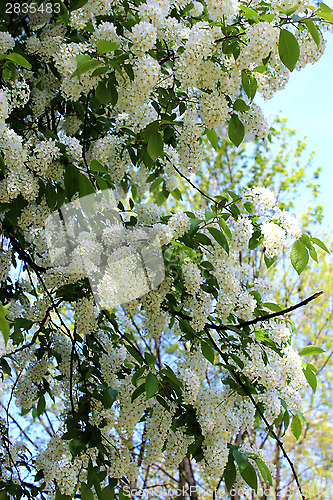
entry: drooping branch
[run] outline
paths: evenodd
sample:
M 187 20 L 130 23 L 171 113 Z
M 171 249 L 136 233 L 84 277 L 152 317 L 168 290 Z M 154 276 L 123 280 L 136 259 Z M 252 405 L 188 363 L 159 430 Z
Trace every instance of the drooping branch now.
M 282 442 L 279 437 L 275 432 L 251 394 L 246 386 L 242 381 L 240 377 L 237 373 L 234 373 L 235 379 L 246 393 L 252 403 L 260 416 L 266 427 L 275 440 L 278 446 L 282 452 L 288 463 L 292 472 L 299 491 L 303 500 L 306 500 L 302 490 L 298 476 L 293 463 L 289 457 L 284 447 Z M 216 343 L 207 328 L 205 328 L 205 331 L 212 344 L 217 352 L 218 352 L 225 363 L 228 364 L 228 361 L 226 356 Z
M 89 104 L 90 96 L 92 92 L 92 90 L 90 90 L 87 95 L 86 100 L 85 113 L 84 117 L 83 130 L 83 140 L 82 155 L 83 159 L 89 178 L 93 185 L 94 185 L 94 179 L 90 171 L 90 169 L 86 159 L 87 143 L 87 126 L 88 116 Z
M 237 324 L 218 325 L 214 323 L 210 322 L 205 324 L 205 328 L 212 329 L 218 331 L 223 331 L 228 330 L 235 331 L 235 329 L 239 329 L 244 327 L 249 326 L 272 319 L 277 317 L 284 316 L 289 313 L 297 309 L 306 305 L 310 302 L 314 300 L 324 293 L 320 291 L 294 305 L 280 311 L 265 315 L 257 317 L 252 320 L 246 322 L 242 322 Z M 191 321 L 193 317 L 181 311 L 170 311 L 165 307 L 163 307 L 163 310 L 167 311 L 171 314 L 179 317 L 186 320 Z
M 233 326 L 239 328 L 256 324 L 260 322 L 267 321 L 276 317 L 283 316 L 297 309 L 306 305 L 310 302 L 314 300 L 324 293 L 323 291 L 319 291 L 309 297 L 298 303 L 294 305 L 276 312 L 255 318 L 255 319 L 245 322 L 240 323 Z

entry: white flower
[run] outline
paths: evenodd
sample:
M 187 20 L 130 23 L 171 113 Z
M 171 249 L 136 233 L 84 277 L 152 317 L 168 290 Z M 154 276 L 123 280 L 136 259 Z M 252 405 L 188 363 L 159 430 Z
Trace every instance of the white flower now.
M 276 256 L 282 252 L 285 243 L 286 237 L 285 231 L 279 226 L 273 222 L 264 222 L 261 227 L 262 234 L 264 235 L 264 239 L 265 253 L 269 259 Z

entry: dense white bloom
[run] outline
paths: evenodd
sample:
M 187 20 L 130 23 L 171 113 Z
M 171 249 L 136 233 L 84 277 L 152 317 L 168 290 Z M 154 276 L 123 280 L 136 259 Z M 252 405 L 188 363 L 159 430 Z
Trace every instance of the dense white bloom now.
M 247 246 L 248 242 L 252 235 L 254 230 L 252 223 L 247 217 L 241 217 L 237 219 L 234 225 L 234 229 L 232 245 L 235 250 L 240 250 Z
M 169 411 L 157 402 L 153 407 L 151 417 L 147 419 L 147 432 L 148 442 L 146 450 L 146 459 L 149 464 L 153 464 L 156 460 L 161 455 L 162 449 L 172 423 L 172 418 L 175 411 L 175 407 L 171 407 Z
M 71 160 L 78 161 L 82 160 L 82 146 L 79 140 L 75 137 L 63 136 L 61 139 L 62 144 L 66 145 L 66 151 Z
M 0 90 L 0 120 L 5 120 L 8 118 L 9 106 L 7 95 L 6 91 Z
M 169 197 L 169 212 L 161 208 L 166 190 L 179 199 L 179 176 L 201 175 L 206 153 L 205 129 L 215 129 L 225 138 L 229 114 L 235 112 L 245 126 L 245 139 L 266 139 L 269 129 L 260 108 L 251 101 L 249 111 L 232 110 L 236 99 L 246 98 L 246 74 L 255 76 L 260 94 L 268 99 L 286 84 L 290 72 L 280 60 L 278 45 L 281 24 L 298 38 L 301 53 L 296 70 L 319 59 L 325 45 L 320 35 L 319 51 L 307 30 L 296 30 L 297 18 L 286 17 L 280 9 L 296 7 L 299 14 L 306 9 L 305 0 L 278 0 L 266 3 L 255 0 L 250 5 L 265 17 L 253 18 L 238 0 L 140 0 L 132 3 L 121 0 L 87 0 L 84 5 L 54 18 L 30 14 L 24 34 L 0 31 L 0 54 L 4 54 L 0 96 L 0 147 L 1 159 L 0 200 L 3 212 L 4 237 L 0 258 L 0 281 L 8 280 L 10 298 L 16 273 L 11 268 L 12 247 L 8 247 L 7 234 L 25 265 L 31 284 L 17 282 L 8 316 L 12 339 L 6 345 L 0 340 L 0 353 L 8 355 L 16 381 L 12 391 L 18 406 L 25 411 L 34 407 L 32 418 L 43 392 L 48 406 L 53 398 L 61 426 L 34 462 L 43 471 L 48 496 L 53 500 L 56 488 L 61 495 L 84 496 L 82 483 L 90 483 L 87 474 L 101 465 L 101 451 L 108 453 L 108 462 L 101 467 L 110 478 L 120 478 L 123 485 L 142 476 L 135 463 L 139 455 L 143 467 L 163 463 L 168 468 L 177 468 L 195 437 L 188 420 L 195 418 L 202 434 L 203 463 L 208 480 L 220 479 L 228 458 L 228 445 L 242 429 L 250 436 L 255 424 L 256 409 L 249 397 L 236 390 L 224 365 L 245 377 L 256 387 L 253 396 L 271 423 L 280 414 L 282 398 L 291 410 L 300 411 L 305 383 L 301 357 L 290 346 L 290 328 L 281 320 L 251 324 L 240 335 L 238 323 L 250 321 L 270 304 L 261 303 L 274 291 L 271 282 L 248 263 L 248 244 L 253 235 L 263 235 L 263 253 L 270 258 L 282 251 L 286 239 L 301 236 L 295 217 L 276 207 L 276 196 L 264 187 L 249 188 L 242 199 L 252 203 L 246 216 L 229 203 L 210 220 L 204 208 L 197 211 L 193 220 L 188 201 Z M 65 250 L 55 245 L 55 262 L 44 228 L 51 211 L 62 211 L 67 202 L 82 205 L 82 185 L 94 160 L 102 165 L 100 172 L 90 172 L 95 188 L 110 186 L 114 194 L 111 205 L 99 207 L 85 230 L 74 219 L 68 222 Z M 89 445 L 73 458 L 61 432 L 72 429 L 72 417 L 86 438 L 94 425 L 99 449 Z M 16 45 L 31 65 L 21 61 L 16 77 L 10 55 Z M 149 399 L 148 376 L 153 375 L 158 390 Z M 143 252 L 151 243 L 153 251 L 147 266 L 142 265 Z M 152 277 L 159 252 L 161 258 L 160 279 Z M 223 354 L 208 350 L 211 339 L 223 347 Z M 210 230 L 222 230 L 226 240 L 217 242 Z M 156 138 L 163 140 L 155 160 L 152 146 Z M 244 452 L 263 456 L 255 447 L 240 446 Z M 104 53 L 101 41 L 115 43 Z M 18 444 L 12 455 L 18 462 L 21 451 Z M 18 349 L 21 328 L 25 346 Z M 4 452 L 4 462 L 9 472 L 9 455 Z M 169 362 L 181 384 L 171 376 Z M 236 487 L 245 483 L 238 473 Z M 207 199 L 205 209 L 214 210 Z
M 102 22 L 95 30 L 90 39 L 90 42 L 95 49 L 97 49 L 97 45 L 99 40 L 105 40 L 113 42 L 119 45 L 122 43 L 121 38 L 117 35 L 116 28 L 113 23 L 107 22 Z
M 224 124 L 228 116 L 229 108 L 228 103 L 226 99 L 223 95 L 221 95 L 216 91 L 210 94 L 206 93 L 202 94 L 200 107 L 202 116 L 205 123 L 208 128 L 213 129 L 219 126 Z
M 191 295 L 195 294 L 200 288 L 202 281 L 200 270 L 194 262 L 190 261 L 185 263 L 182 267 L 184 278 L 184 282 L 187 293 Z
M 133 211 L 138 214 L 140 220 L 142 224 L 146 224 L 148 225 L 153 224 L 160 220 L 162 213 L 161 207 L 152 202 L 148 202 L 143 204 L 137 205 Z
M 220 1 L 212 0 L 204 0 L 207 6 L 207 10 L 210 18 L 214 20 L 218 20 L 224 18 L 228 20 L 232 19 L 236 15 L 238 11 L 238 0 L 218 0 Z
M 246 135 L 245 140 L 253 140 L 254 138 L 263 139 L 267 137 L 269 130 L 268 124 L 266 119 L 264 116 L 260 107 L 256 105 L 252 105 L 249 111 L 243 113 L 242 118 L 245 128 Z
M 275 206 L 276 202 L 276 196 L 273 192 L 268 189 L 264 187 L 254 186 L 246 192 L 246 196 L 255 206 L 262 207 L 263 209 L 270 210 Z
M 240 293 L 237 297 L 237 314 L 240 319 L 244 321 L 248 321 L 253 318 L 253 313 L 257 304 L 257 302 L 250 294 L 247 290 L 241 292 Z
M 142 21 L 135 25 L 132 29 L 131 33 L 130 38 L 133 44 L 132 49 L 135 54 L 140 55 L 146 52 L 151 49 L 154 45 L 156 40 L 157 30 L 155 26 L 150 23 Z
M 252 67 L 259 66 L 263 58 L 267 57 L 269 54 L 277 48 L 279 37 L 279 29 L 268 22 L 259 22 L 251 25 L 246 31 L 247 45 L 242 46 L 238 64 L 244 67 Z
M 152 23 L 155 27 L 159 28 L 163 27 L 163 25 L 168 14 L 171 6 L 169 0 L 147 0 L 145 3 L 141 3 L 138 9 L 138 11 L 141 21 L 146 21 Z
M 168 222 L 167 226 L 160 223 L 154 224 L 154 229 L 162 245 L 167 244 L 172 240 L 180 237 L 186 233 L 189 229 L 191 224 L 191 219 L 184 213 L 180 212 L 172 215 Z
M 286 237 L 285 231 L 279 226 L 273 222 L 264 222 L 261 227 L 262 234 L 264 235 L 264 240 L 265 252 L 267 257 L 271 258 L 277 256 L 283 249 L 285 243 Z
M 285 210 L 277 210 L 275 215 L 274 218 L 276 219 L 286 232 L 289 237 L 294 238 L 298 238 L 301 234 L 301 230 L 299 226 L 295 216 Z
M 184 392 L 185 401 L 189 404 L 194 404 L 198 395 L 208 362 L 203 358 L 199 349 L 194 350 L 186 353 L 180 361 L 178 368 L 178 373 L 179 377 L 183 382 L 185 386 L 185 394 Z
M 10 270 L 11 262 L 11 258 L 12 254 L 11 249 L 10 249 L 6 251 L 0 250 L 0 282 L 6 280 L 8 276 Z
M 77 332 L 80 334 L 87 335 L 93 331 L 97 328 L 96 316 L 95 311 L 95 305 L 93 300 L 87 298 L 83 298 L 76 302 L 75 313 L 75 317 Z
M 217 441 L 213 438 L 209 440 L 206 439 L 204 443 L 203 448 L 205 460 L 205 467 L 207 474 L 215 479 L 219 478 L 223 472 L 228 460 L 229 450 L 225 441 Z
M 165 466 L 171 469 L 175 469 L 184 458 L 187 452 L 189 445 L 194 441 L 193 437 L 186 434 L 186 428 L 177 428 L 174 432 L 171 428 L 169 431 L 167 437 L 164 454 L 165 458 Z
M 11 34 L 5 31 L 0 31 L 0 53 L 4 53 L 3 54 L 9 51 L 14 48 L 15 44 L 15 42 Z

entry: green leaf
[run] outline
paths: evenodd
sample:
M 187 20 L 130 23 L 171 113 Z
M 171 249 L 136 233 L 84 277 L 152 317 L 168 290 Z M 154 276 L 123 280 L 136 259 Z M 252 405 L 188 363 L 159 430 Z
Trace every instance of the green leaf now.
M 215 228 L 209 227 L 208 230 L 213 237 L 225 251 L 229 254 L 229 246 L 226 238 L 223 232 Z
M 86 483 L 82 482 L 81 485 L 81 500 L 94 500 L 94 495 L 92 491 L 87 485 Z
M 332 11 L 332 9 L 327 5 L 323 2 L 320 3 L 320 8 L 322 12 L 331 13 Z
M 308 367 L 311 370 L 316 374 L 318 373 L 318 371 L 316 367 L 312 364 L 304 361 L 303 359 L 302 362 L 305 362 L 305 366 L 304 368 Z
M 177 188 L 175 188 L 171 193 L 171 194 L 177 201 L 182 200 L 182 195 L 181 191 Z
M 211 345 L 206 342 L 202 341 L 201 344 L 201 348 L 203 356 L 212 364 L 214 365 L 215 357 L 215 352 Z
M 220 225 L 227 236 L 231 241 L 232 239 L 232 234 L 229 228 L 226 223 L 225 219 L 222 217 L 220 217 L 218 221 L 219 225 Z
M 313 243 L 318 246 L 327 253 L 331 253 L 330 252 L 326 246 L 322 241 L 317 238 L 313 237 L 310 238 L 310 239 L 312 243 Z
M 297 415 L 294 415 L 292 419 L 291 425 L 290 427 L 292 432 L 296 439 L 297 440 L 298 440 L 301 434 L 302 430 L 302 423 L 300 419 Z
M 133 403 L 134 400 L 142 394 L 145 390 L 145 384 L 141 384 L 140 386 L 136 388 L 131 397 L 131 402 Z
M 62 494 L 57 488 L 55 496 L 55 500 L 70 500 L 74 497 L 68 495 Z
M 285 29 L 281 29 L 280 32 L 278 49 L 280 58 L 284 65 L 292 72 L 298 60 L 300 54 L 300 50 L 298 42 L 296 38 L 292 33 Z
M 333 13 L 325 12 L 317 12 L 317 15 L 321 18 L 327 21 L 332 24 L 333 24 Z
M 260 16 L 260 19 L 264 21 L 266 21 L 270 23 L 272 22 L 275 17 L 275 14 L 273 13 L 269 13 L 271 14 L 265 14 Z
M 258 487 L 257 476 L 256 471 L 253 466 L 249 463 L 248 463 L 247 467 L 241 471 L 240 470 L 241 475 L 248 485 L 256 492 Z
M 309 254 L 307 249 L 305 245 L 299 240 L 297 240 L 292 247 L 290 256 L 292 265 L 300 276 L 301 272 L 305 269 L 309 260 Z
M 235 100 L 233 107 L 234 110 L 237 111 L 244 112 L 249 110 L 250 108 L 250 106 L 245 103 L 243 99 L 238 98 L 238 99 Z
M 112 487 L 109 485 L 107 486 L 101 490 L 100 500 L 113 500 L 114 498 L 114 487 Z
M 129 499 L 128 495 L 125 494 L 122 488 L 121 490 L 120 488 L 119 493 L 119 500 L 129 500 Z
M 273 311 L 274 312 L 278 312 L 282 310 L 282 309 L 278 304 L 270 302 L 266 302 L 262 304 L 263 306 Z
M 290 420 L 289 412 L 286 410 L 283 417 L 284 427 L 285 425 L 285 430 L 287 430 L 289 426 Z
M 320 46 L 320 33 L 317 27 L 314 22 L 310 19 L 304 19 L 303 22 L 306 26 L 309 32 L 316 44 L 319 49 Z
M 137 381 L 140 379 L 147 368 L 147 366 L 141 366 L 140 368 L 135 371 L 133 375 L 131 380 L 133 385 L 136 386 L 137 386 Z
M 276 262 L 277 258 L 276 256 L 271 258 L 268 258 L 265 253 L 264 256 L 264 258 L 265 264 L 268 270 L 275 262 Z
M 18 65 L 27 69 L 31 69 L 31 64 L 20 54 L 13 52 L 13 53 L 5 55 L 5 59 L 9 60 L 13 62 Z
M 317 253 L 315 249 L 312 244 L 310 237 L 305 233 L 303 233 L 301 237 L 299 239 L 307 248 L 310 254 L 311 258 L 317 262 L 318 262 L 318 258 Z
M 270 470 L 269 469 L 267 466 L 261 459 L 257 458 L 256 459 L 256 463 L 264 481 L 267 484 L 273 485 L 273 482 Z
M 90 168 L 91 172 L 101 172 L 105 173 L 108 171 L 106 166 L 102 165 L 99 161 L 95 160 L 91 160 L 90 164 Z
M 249 464 L 248 458 L 247 457 L 244 453 L 240 452 L 237 448 L 234 448 L 232 451 L 234 458 L 238 466 L 240 472 L 242 473 L 242 472 Z
M 289 16 L 291 15 L 299 8 L 298 5 L 295 6 L 288 9 L 284 10 L 284 13 Z
M 219 143 L 218 136 L 215 130 L 206 128 L 205 131 L 205 133 L 207 137 L 213 148 L 217 151 L 219 146 Z
M 119 48 L 119 44 L 116 43 L 108 40 L 99 40 L 97 43 L 97 53 L 100 54 L 104 54 L 113 51 L 117 50 Z
M 248 98 L 252 101 L 256 93 L 257 89 L 257 81 L 255 77 L 251 72 L 243 70 L 241 75 L 242 81 L 242 86 Z
M 149 136 L 147 146 L 147 151 L 152 160 L 155 161 L 159 157 L 163 157 L 163 139 L 160 133 L 156 131 Z
M 236 478 L 236 468 L 234 462 L 233 455 L 231 450 L 229 450 L 229 452 L 228 461 L 224 470 L 224 479 L 227 490 L 230 491 L 235 482 Z
M 259 15 L 257 11 L 251 8 L 241 5 L 240 4 L 240 8 L 243 12 L 246 18 L 250 20 L 258 21 L 259 17 Z
M 57 201 L 57 193 L 55 188 L 50 181 L 46 183 L 45 190 L 45 195 L 48 206 L 53 210 L 56 205 Z
M 81 173 L 79 176 L 79 193 L 80 197 L 82 197 L 86 196 L 95 192 L 95 191 L 94 187 L 89 178 L 85 175 Z
M 80 454 L 85 448 L 85 443 L 83 443 L 80 439 L 76 438 L 73 438 L 70 442 L 68 446 L 71 454 L 72 454 L 73 458 Z
M 100 103 L 103 104 L 107 104 L 112 101 L 111 100 L 111 95 L 110 90 L 107 86 L 105 81 L 100 81 L 95 90 L 95 96 Z
M 317 346 L 313 345 L 308 345 L 300 350 L 298 354 L 301 356 L 312 355 L 320 354 L 326 351 Z
M 162 370 L 163 374 L 171 381 L 179 387 L 183 387 L 183 383 L 179 380 L 175 374 L 171 369 L 172 368 L 168 367 Z
M 104 75 L 105 73 L 109 71 L 109 67 L 107 66 L 102 66 L 97 68 L 93 71 L 93 72 L 91 76 L 93 77 L 98 76 Z M 96 93 L 95 94 L 96 96 Z
M 102 64 L 100 60 L 96 59 L 90 59 L 90 56 L 86 54 L 82 54 L 84 55 L 78 55 L 76 56 L 77 62 L 77 69 L 72 73 L 71 78 L 78 77 L 79 79 L 81 75 L 93 69 Z
M 113 404 L 117 399 L 118 395 L 118 391 L 114 389 L 111 388 L 107 388 L 103 390 L 103 393 L 102 402 L 105 408 L 111 408 Z
M 45 411 L 46 404 L 44 395 L 42 394 L 39 399 L 38 401 L 37 408 L 37 414 L 38 416 L 43 414 Z
M 147 377 L 145 383 L 145 387 L 146 395 L 147 399 L 148 399 L 155 395 L 158 390 L 159 386 L 159 382 L 157 376 L 151 372 L 150 372 Z
M 65 168 L 64 177 L 64 182 L 66 195 L 68 199 L 72 199 L 71 198 L 78 190 L 78 182 L 80 174 L 77 168 L 72 164 L 68 164 Z
M 154 365 L 157 361 L 155 356 L 147 352 L 145 352 L 144 355 L 146 361 L 148 365 L 152 366 L 153 365 Z
M 127 350 L 133 357 L 135 359 L 142 365 L 144 360 L 139 351 L 138 352 L 135 348 L 128 344 L 125 344 L 125 347 Z
M 9 339 L 10 333 L 10 328 L 9 324 L 7 320 L 3 315 L 1 318 L 0 316 L 0 329 L 2 333 L 5 345 L 6 346 Z M 1 307 L 2 308 L 3 308 L 2 304 Z
M 229 138 L 232 142 L 232 143 L 238 147 L 240 145 L 244 138 L 245 133 L 245 129 L 243 124 L 236 114 L 233 113 L 230 118 L 229 124 L 228 127 L 228 134 Z
M 70 11 L 73 11 L 82 7 L 89 1 L 87 0 L 73 0 L 71 3 Z
M 309 253 L 311 257 L 314 261 L 318 263 L 318 257 L 317 253 L 315 249 L 311 244 L 311 246 L 307 245 L 307 247 L 309 251 Z
M 250 250 L 252 250 L 258 247 L 263 241 L 264 237 L 260 231 L 256 230 L 255 230 L 249 241 L 248 246 Z
M 0 356 L 0 364 L 2 372 L 7 375 L 11 376 L 11 369 L 7 361 L 3 357 L 1 358 Z
M 313 372 L 309 367 L 306 367 L 305 371 L 303 368 L 303 370 L 304 374 L 309 384 L 313 391 L 314 392 L 316 391 L 317 385 L 317 380 L 316 376 Z

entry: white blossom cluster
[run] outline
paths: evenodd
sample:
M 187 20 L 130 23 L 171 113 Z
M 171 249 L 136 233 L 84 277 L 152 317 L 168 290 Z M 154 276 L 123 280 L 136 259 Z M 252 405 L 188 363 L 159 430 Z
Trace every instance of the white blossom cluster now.
M 277 209 L 275 195 L 262 186 L 249 189 L 242 199 L 253 205 L 253 213 L 238 216 L 230 210 L 226 219 L 193 218 L 181 208 L 166 214 L 154 190 L 159 185 L 177 197 L 178 173 L 186 177 L 201 170 L 204 157 L 202 136 L 207 128 L 220 130 L 227 126 L 235 101 L 241 97 L 251 109 L 237 112 L 245 128 L 245 140 L 266 139 L 269 127 L 259 107 L 250 100 L 242 82 L 247 74 L 256 77 L 259 94 L 268 99 L 286 84 L 290 73 L 280 60 L 278 45 L 281 18 L 289 24 L 281 9 L 296 7 L 298 16 L 308 8 L 305 0 L 283 0 L 268 2 L 265 20 L 248 20 L 239 0 L 204 0 L 188 4 L 186 0 L 143 0 L 137 3 L 134 16 L 128 16 L 122 0 L 91 0 L 68 13 L 68 27 L 63 16 L 57 22 L 32 16 L 25 36 L 15 38 L 8 32 L 0 30 L 0 53 L 18 59 L 23 68 L 16 78 L 12 69 L 0 83 L 0 149 L 1 157 L 0 202 L 5 207 L 0 219 L 6 215 L 16 225 L 11 237 L 22 243 L 21 257 L 31 257 L 38 280 L 27 288 L 23 283 L 24 299 L 12 302 L 7 320 L 11 323 L 17 318 L 31 324 L 41 350 L 31 346 L 17 352 L 12 360 L 17 378 L 13 392 L 18 408 L 31 410 L 50 380 L 49 395 L 59 401 L 61 423 L 77 410 L 85 387 L 98 379 L 86 422 L 101 428 L 101 442 L 110 455 L 106 470 L 110 477 L 134 481 L 139 477 L 132 445 L 144 427 L 142 459 L 149 466 L 163 458 L 166 467 L 172 469 L 180 463 L 194 439 L 186 425 L 177 421 L 177 402 L 165 400 L 156 394 L 164 384 L 162 364 L 172 359 L 181 404 L 193 411 L 203 437 L 202 449 L 207 476 L 220 478 L 228 458 L 228 442 L 241 430 L 252 430 L 256 411 L 249 398 L 238 393 L 229 384 L 222 362 L 224 353 L 231 367 L 263 391 L 254 396 L 271 422 L 280 414 L 282 399 L 292 411 L 302 410 L 301 392 L 306 384 L 300 356 L 290 347 L 290 331 L 282 320 L 252 327 L 262 299 L 273 292 L 269 280 L 258 276 L 242 257 L 258 231 L 263 237 L 263 252 L 268 259 L 281 253 L 288 239 L 301 236 L 297 221 L 286 211 Z M 52 256 L 45 229 L 51 212 L 57 213 L 62 197 L 79 206 L 83 187 L 113 186 L 115 203 L 109 213 L 102 205 L 97 233 L 67 220 L 71 253 L 56 245 Z M 97 463 L 97 450 L 92 447 L 72 458 L 60 427 L 36 461 L 53 496 L 55 482 L 62 496 L 79 494 L 80 483 L 87 480 L 88 462 Z M 148 236 L 163 253 L 169 266 L 156 282 L 150 279 L 156 266 L 153 260 L 151 275 L 137 271 Z M 297 70 L 319 59 L 325 44 L 321 38 L 319 50 L 307 32 L 298 32 L 294 22 L 290 29 L 297 37 L 301 49 Z M 9 278 L 12 248 L 0 252 L 0 282 Z M 212 348 L 233 325 L 235 335 L 221 355 Z M 199 245 L 198 253 L 187 246 L 198 226 L 206 244 Z M 250 328 L 246 348 L 239 342 L 238 331 L 245 321 Z M 59 297 L 59 304 L 68 303 L 68 316 L 51 313 Z M 231 39 L 240 44 L 238 58 L 225 48 Z M 236 26 L 240 18 L 241 30 L 230 37 L 221 27 Z M 146 394 L 150 376 L 159 387 L 149 399 Z M 141 350 L 154 352 L 156 363 L 142 359 Z M 48 346 L 45 332 L 48 324 L 53 332 Z M 14 347 L 11 341 L 0 349 L 4 354 Z M 168 250 L 175 249 L 176 259 L 168 261 Z M 49 225 L 61 242 L 62 232 Z M 75 347 L 78 337 L 83 340 L 81 350 Z M 220 382 L 215 388 L 210 385 L 211 377 Z M 275 342 L 277 350 L 267 348 L 268 343 Z M 92 358 L 91 344 L 99 347 Z M 117 19 L 128 19 L 125 28 Z M 98 303 L 93 302 L 87 282 Z M 212 321 L 217 320 L 216 331 L 212 331 Z M 163 348 L 162 356 L 157 347 L 159 340 Z M 170 111 L 174 96 L 179 100 Z M 112 393 L 117 401 L 108 404 Z M 90 217 L 83 211 L 84 223 Z M 81 370 L 90 364 L 85 376 Z

